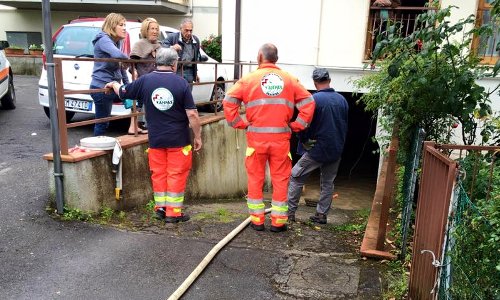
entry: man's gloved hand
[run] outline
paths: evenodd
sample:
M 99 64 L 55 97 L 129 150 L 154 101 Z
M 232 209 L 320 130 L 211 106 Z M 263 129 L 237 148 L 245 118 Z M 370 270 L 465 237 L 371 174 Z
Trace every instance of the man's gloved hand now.
M 316 140 L 309 139 L 304 143 L 302 143 L 303 147 L 306 151 L 308 151 L 313 148 L 316 142 Z

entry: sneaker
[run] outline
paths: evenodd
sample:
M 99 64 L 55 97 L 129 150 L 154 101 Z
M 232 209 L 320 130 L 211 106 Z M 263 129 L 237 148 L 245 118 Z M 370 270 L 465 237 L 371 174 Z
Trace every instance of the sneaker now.
M 265 228 L 264 224 L 257 225 L 253 223 L 251 223 L 251 228 L 252 228 L 257 231 L 264 231 L 265 229 Z
M 288 215 L 288 222 L 291 223 L 296 222 L 295 214 L 292 214 Z
M 327 222 L 327 218 L 326 214 L 317 213 L 313 216 L 310 216 L 309 220 L 315 223 L 322 224 L 326 224 Z
M 165 214 L 165 210 L 162 208 L 158 208 L 155 212 L 155 218 L 159 220 L 164 220 L 166 216 Z
M 271 226 L 270 231 L 273 232 L 277 233 L 278 232 L 282 232 L 287 231 L 287 225 L 282 225 L 284 226 L 275 227 L 277 226 Z
M 168 223 L 172 223 L 185 222 L 189 220 L 190 218 L 190 216 L 186 214 L 181 214 L 181 216 L 175 217 L 165 217 L 165 222 Z

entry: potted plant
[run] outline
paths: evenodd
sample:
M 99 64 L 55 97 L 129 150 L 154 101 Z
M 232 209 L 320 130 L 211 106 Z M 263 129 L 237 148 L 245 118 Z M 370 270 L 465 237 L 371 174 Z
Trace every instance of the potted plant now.
M 23 47 L 14 45 L 10 45 L 9 47 L 4 49 L 5 53 L 8 54 L 23 55 L 25 49 Z
M 32 55 L 42 55 L 44 49 L 43 44 L 38 45 L 36 44 L 31 44 L 29 47 L 29 54 Z

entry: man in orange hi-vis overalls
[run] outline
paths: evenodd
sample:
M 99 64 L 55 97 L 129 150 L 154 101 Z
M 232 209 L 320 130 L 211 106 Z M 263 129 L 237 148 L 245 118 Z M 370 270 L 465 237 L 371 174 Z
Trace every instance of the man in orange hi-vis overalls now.
M 313 116 L 315 104 L 311 94 L 300 84 L 298 80 L 275 65 L 278 59 L 276 46 L 272 44 L 264 44 L 258 51 L 258 69 L 240 79 L 227 93 L 223 103 L 225 117 L 229 125 L 237 129 L 246 129 L 247 142 L 246 159 L 245 163 L 248 177 L 248 190 L 247 203 L 252 222 L 251 227 L 258 231 L 264 230 L 265 208 L 263 201 L 263 188 L 266 164 L 268 161 L 273 189 L 271 208 L 272 232 L 279 232 L 287 230 L 287 189 L 291 172 L 291 166 L 290 143 L 291 131 L 297 132 L 307 128 Z M 246 106 L 246 120 L 242 119 L 239 113 L 241 102 Z M 290 123 L 294 113 L 294 106 L 300 111 L 296 120 Z

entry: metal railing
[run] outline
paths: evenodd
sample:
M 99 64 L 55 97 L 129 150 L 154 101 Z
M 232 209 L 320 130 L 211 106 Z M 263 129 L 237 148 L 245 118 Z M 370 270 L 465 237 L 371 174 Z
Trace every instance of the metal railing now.
M 370 10 L 368 22 L 368 28 L 365 49 L 365 59 L 368 60 L 372 58 L 372 54 L 375 48 L 377 41 L 377 37 L 380 35 L 387 35 L 387 30 L 390 24 L 399 24 L 400 32 L 401 36 L 404 37 L 408 36 L 416 30 L 422 25 L 416 22 L 418 16 L 430 10 L 436 10 L 436 8 L 428 7 L 402 7 L 402 6 L 394 8 L 386 7 L 378 7 L 372 6 Z
M 498 264 L 499 254 L 498 249 L 480 249 L 480 242 L 486 243 L 489 237 L 480 230 L 489 229 L 488 216 L 475 217 L 481 212 L 472 205 L 479 202 L 486 203 L 493 200 L 492 191 L 498 197 L 499 173 L 497 155 L 500 151 L 500 146 L 441 145 L 425 141 L 418 202 L 417 206 L 409 289 L 409 298 L 414 299 L 493 299 L 491 292 L 496 288 L 498 291 L 498 271 L 490 265 Z M 484 276 L 486 267 L 492 267 L 486 272 L 488 276 Z M 465 230 L 457 231 L 457 226 Z M 490 286 L 496 281 L 496 287 Z
M 100 92 L 113 92 L 105 88 L 99 89 L 69 90 L 64 88 L 64 83 L 62 65 L 64 61 L 88 61 L 93 62 L 97 61 L 106 62 L 113 62 L 123 64 L 129 64 L 134 75 L 135 64 L 140 63 L 147 63 L 155 61 L 124 59 L 98 58 L 54 58 L 55 74 L 56 98 L 60 145 L 60 149 L 61 155 L 69 155 L 68 138 L 68 128 L 72 128 L 77 127 L 123 119 L 139 116 L 145 114 L 142 112 L 138 112 L 136 108 L 136 100 L 133 101 L 133 105 L 130 113 L 128 114 L 75 122 L 68 124 L 65 117 L 66 113 L 65 102 L 66 95 L 77 94 L 88 94 Z M 224 63 L 198 62 L 196 64 L 214 64 L 215 79 L 221 78 L 218 74 L 219 65 L 230 65 L 234 68 L 239 67 L 239 74 L 244 74 L 249 72 L 257 65 L 253 63 Z M 204 82 L 196 82 L 190 84 L 192 85 L 212 85 L 214 89 L 219 85 L 224 85 L 236 82 L 237 78 L 230 80 L 220 80 Z M 209 104 L 216 105 L 224 100 L 215 98 L 195 103 L 197 107 Z M 135 122 L 134 131 L 135 135 L 138 136 L 138 131 L 137 122 Z M 185 62 L 178 62 L 180 67 Z M 217 109 L 214 109 L 214 114 L 218 114 Z M 218 97 L 215 93 L 213 96 Z M 188 63 L 193 64 L 193 62 Z

